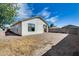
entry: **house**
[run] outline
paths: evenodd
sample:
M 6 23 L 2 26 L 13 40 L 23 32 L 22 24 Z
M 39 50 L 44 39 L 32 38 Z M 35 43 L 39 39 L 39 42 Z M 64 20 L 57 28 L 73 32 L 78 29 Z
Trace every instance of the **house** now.
M 10 31 L 11 31 L 19 35 L 23 36 L 27 35 L 40 34 L 46 32 L 48 32 L 48 25 L 45 20 L 44 20 L 40 17 L 35 17 L 27 19 L 17 22 L 11 26 Z
M 78 26 L 72 25 L 69 25 L 65 26 L 61 28 L 62 30 L 62 32 L 72 34 L 78 34 L 79 28 Z
M 58 33 L 62 32 L 61 31 L 61 28 L 55 27 L 50 27 L 49 30 L 49 32 Z

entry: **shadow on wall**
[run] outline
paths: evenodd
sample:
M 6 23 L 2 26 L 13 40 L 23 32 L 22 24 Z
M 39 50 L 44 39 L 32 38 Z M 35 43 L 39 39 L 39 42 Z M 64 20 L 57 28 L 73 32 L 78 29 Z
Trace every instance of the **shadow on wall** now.
M 42 56 L 79 56 L 79 37 L 76 35 L 74 35 L 70 34 L 66 37 L 56 45 L 52 47 L 49 51 L 48 51 Z

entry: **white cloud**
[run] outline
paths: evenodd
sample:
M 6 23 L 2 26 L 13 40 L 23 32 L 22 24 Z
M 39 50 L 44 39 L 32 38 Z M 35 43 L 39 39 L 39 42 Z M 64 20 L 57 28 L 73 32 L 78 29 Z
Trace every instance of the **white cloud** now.
M 49 7 L 45 7 L 44 10 L 47 10 L 48 8 Z
M 45 7 L 42 11 L 37 14 L 39 16 L 43 16 L 41 17 L 48 18 L 50 16 L 51 12 L 48 11 L 48 7 Z
M 20 6 L 20 8 L 18 11 L 17 9 L 18 15 L 17 19 L 21 19 L 20 20 L 25 18 L 29 18 L 33 15 L 33 11 L 31 11 L 35 9 L 33 7 L 29 7 L 28 4 L 17 4 L 19 8 Z M 45 18 L 47 22 L 51 22 L 54 23 L 59 19 L 57 17 L 59 16 L 51 17 L 50 16 L 51 12 L 47 10 L 50 8 L 46 7 L 42 10 L 42 11 L 36 14 L 37 16 L 41 16 Z M 50 17 L 50 18 L 49 19 L 49 17 Z
M 55 23 L 58 20 L 58 16 L 50 17 L 51 12 L 50 11 L 48 11 L 49 8 L 48 7 L 45 7 L 42 11 L 37 14 L 38 16 L 41 16 L 45 18 L 47 22 Z M 50 18 L 49 17 L 50 17 Z
M 57 17 L 59 16 L 54 16 L 56 17 L 52 17 L 45 20 L 48 22 L 54 23 L 59 19 Z
M 17 16 L 18 14 L 17 18 L 20 19 L 27 18 L 31 17 L 32 13 L 33 15 L 32 11 L 28 5 L 29 4 L 17 4 L 19 8 L 20 7 L 19 11 L 18 9 L 17 12 L 18 13 Z

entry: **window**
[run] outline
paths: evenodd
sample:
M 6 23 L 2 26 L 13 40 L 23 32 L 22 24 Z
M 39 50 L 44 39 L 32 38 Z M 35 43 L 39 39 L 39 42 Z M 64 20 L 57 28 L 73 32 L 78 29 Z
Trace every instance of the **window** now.
M 45 25 L 43 25 L 44 30 L 46 28 L 48 27 Z
M 33 24 L 29 23 L 28 26 L 28 31 L 30 32 L 34 32 L 35 30 L 35 24 Z
M 44 23 L 43 28 L 44 28 L 44 32 L 47 32 L 47 27 Z

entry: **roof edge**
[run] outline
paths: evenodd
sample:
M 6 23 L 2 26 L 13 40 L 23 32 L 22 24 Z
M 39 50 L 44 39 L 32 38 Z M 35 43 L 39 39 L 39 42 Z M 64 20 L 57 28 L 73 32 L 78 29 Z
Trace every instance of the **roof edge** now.
M 13 26 L 21 22 L 31 20 L 31 19 L 40 18 L 42 21 L 48 25 L 48 24 L 43 18 L 39 16 L 35 16 L 35 17 L 28 18 L 21 21 L 19 21 L 12 25 L 10 26 Z

